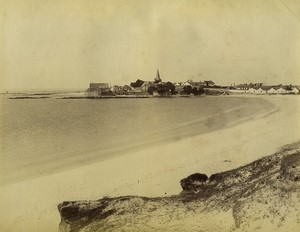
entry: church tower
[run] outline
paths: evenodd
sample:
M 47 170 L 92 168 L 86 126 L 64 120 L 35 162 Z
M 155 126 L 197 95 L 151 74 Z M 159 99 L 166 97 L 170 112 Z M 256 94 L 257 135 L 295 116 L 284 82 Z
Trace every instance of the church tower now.
M 157 83 L 161 82 L 160 74 L 158 68 L 157 71 L 156 78 L 154 79 L 155 81 L 155 83 Z

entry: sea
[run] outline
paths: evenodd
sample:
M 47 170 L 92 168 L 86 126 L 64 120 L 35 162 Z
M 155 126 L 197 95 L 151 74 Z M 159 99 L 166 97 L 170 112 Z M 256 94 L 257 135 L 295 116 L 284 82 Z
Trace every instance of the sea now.
M 102 161 L 124 155 L 132 150 L 147 148 L 168 142 L 175 142 L 190 136 L 194 136 L 224 127 L 234 122 L 245 120 L 254 113 L 262 112 L 271 107 L 268 102 L 255 98 L 228 96 L 201 96 L 199 97 L 148 98 L 112 99 L 59 99 L 55 98 L 33 99 L 11 99 L 4 97 L 0 99 L 0 138 L 1 184 L 6 185 L 62 171 L 67 169 Z

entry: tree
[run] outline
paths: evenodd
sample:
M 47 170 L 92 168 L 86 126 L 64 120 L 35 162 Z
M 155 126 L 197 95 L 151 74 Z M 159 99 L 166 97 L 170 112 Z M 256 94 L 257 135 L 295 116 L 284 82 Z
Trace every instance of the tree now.
M 185 86 L 183 88 L 183 93 L 189 95 L 192 93 L 192 87 L 189 85 Z
M 158 84 L 156 88 L 158 93 L 158 94 L 163 95 L 167 90 L 165 85 L 163 84 Z
M 144 81 L 139 79 L 138 78 L 136 82 L 132 82 L 130 85 L 130 86 L 135 88 L 136 87 L 141 87 L 143 85 Z
M 175 94 L 175 85 L 173 83 L 169 82 L 165 83 L 165 84 L 167 91 L 171 92 L 172 95 Z
M 192 93 L 195 95 L 199 94 L 198 93 L 197 87 L 195 87 L 192 89 Z
M 199 87 L 198 92 L 199 95 L 201 95 L 205 93 L 205 91 L 203 87 Z
M 148 87 L 147 92 L 151 95 L 153 95 L 153 93 L 156 89 L 155 86 L 151 86 L 153 85 L 149 86 L 149 89 Z

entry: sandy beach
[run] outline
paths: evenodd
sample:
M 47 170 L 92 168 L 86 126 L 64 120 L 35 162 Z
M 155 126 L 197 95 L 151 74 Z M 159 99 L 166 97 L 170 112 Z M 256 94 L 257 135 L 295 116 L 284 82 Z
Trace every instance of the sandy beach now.
M 182 178 L 196 172 L 210 174 L 235 168 L 272 153 L 282 146 L 300 140 L 300 123 L 299 119 L 300 111 L 300 96 L 240 96 L 249 97 L 264 98 L 274 105 L 273 109 L 265 112 L 259 112 L 246 120 L 233 122 L 218 130 L 168 143 L 146 147 L 112 159 L 88 165 L 11 185 L 0 187 L 1 210 L 0 231 L 57 231 L 60 218 L 57 209 L 58 203 L 67 200 L 89 200 L 102 198 L 104 196 L 117 196 L 126 195 L 161 196 L 177 194 L 181 191 L 179 182 Z

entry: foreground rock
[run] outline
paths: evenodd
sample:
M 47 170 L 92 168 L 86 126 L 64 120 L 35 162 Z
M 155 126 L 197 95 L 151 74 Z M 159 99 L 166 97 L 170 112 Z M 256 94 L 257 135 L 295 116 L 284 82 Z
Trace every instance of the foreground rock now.
M 214 174 L 208 178 L 205 174 L 196 173 L 180 181 L 183 191 L 177 196 L 157 198 L 136 197 L 132 196 L 112 198 L 105 198 L 95 201 L 62 202 L 58 207 L 61 217 L 61 222 L 59 228 L 61 232 L 90 231 L 223 231 L 297 231 L 300 227 L 300 142 L 282 148 L 279 152 L 234 170 L 221 173 Z

